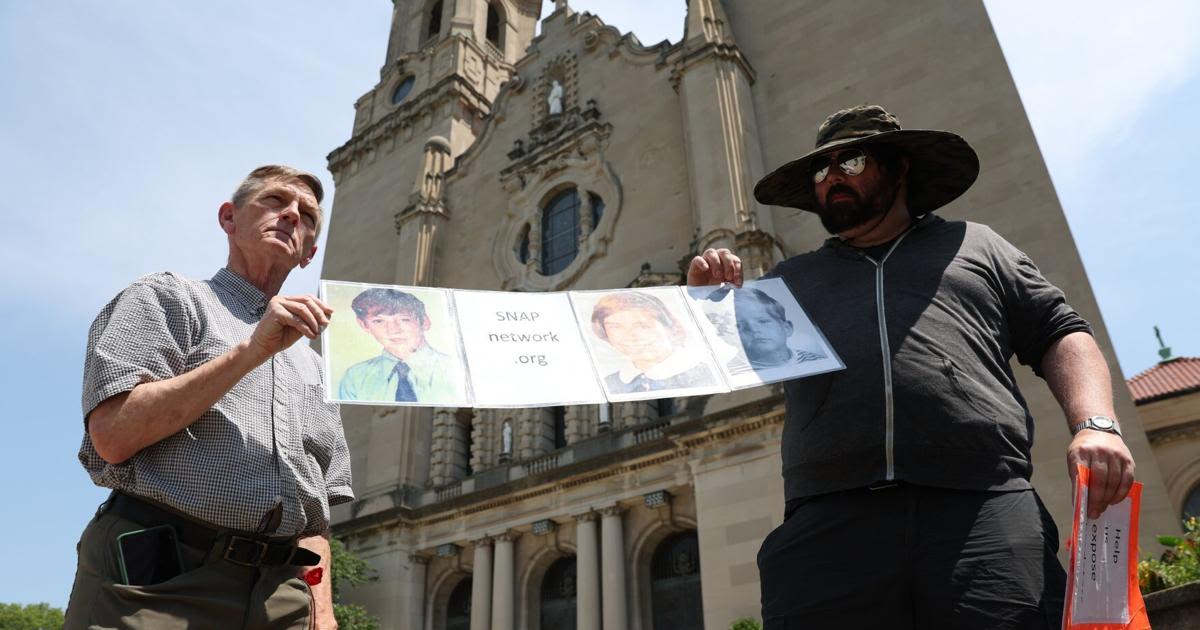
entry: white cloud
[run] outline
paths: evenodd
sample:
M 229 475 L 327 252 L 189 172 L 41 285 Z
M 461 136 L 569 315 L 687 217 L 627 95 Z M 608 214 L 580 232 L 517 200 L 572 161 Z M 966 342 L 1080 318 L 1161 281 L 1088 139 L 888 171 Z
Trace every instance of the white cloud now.
M 1200 63 L 1200 4 L 1192 0 L 1153 0 L 1135 3 L 1124 0 L 1099 0 L 1088 2 L 1052 2 L 1044 0 L 985 0 L 985 4 L 1047 162 L 1069 165 L 1107 139 L 1120 138 L 1131 122 L 1154 97 L 1177 86 L 1198 70 Z

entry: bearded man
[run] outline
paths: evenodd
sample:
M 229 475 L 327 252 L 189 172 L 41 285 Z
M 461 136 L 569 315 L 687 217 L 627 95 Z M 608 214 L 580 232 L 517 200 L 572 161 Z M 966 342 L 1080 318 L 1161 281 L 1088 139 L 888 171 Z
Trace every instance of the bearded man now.
M 783 278 L 846 364 L 846 370 L 786 382 L 786 416 L 781 447 L 785 485 L 785 521 L 766 538 L 758 555 L 765 628 L 1058 628 L 1061 620 L 1066 575 L 1056 557 L 1059 534 L 1031 484 L 1033 420 L 1008 362 L 1014 356 L 1045 379 L 1064 410 L 1073 438 L 1066 453 L 1069 472 L 1078 462 L 1092 469 L 1088 511 L 1092 519 L 1127 495 L 1134 478 L 1134 464 L 1115 419 L 1109 371 L 1087 324 L 1027 256 L 984 225 L 943 219 L 931 213 L 964 193 L 977 177 L 980 162 L 964 139 L 945 131 L 903 130 L 896 118 L 878 106 L 859 106 L 834 113 L 818 128 L 816 149 L 774 171 L 754 187 L 758 202 L 816 212 L 832 237 L 819 249 L 785 260 L 767 275 Z M 691 261 L 687 284 L 742 283 L 741 260 L 729 250 L 708 250 Z

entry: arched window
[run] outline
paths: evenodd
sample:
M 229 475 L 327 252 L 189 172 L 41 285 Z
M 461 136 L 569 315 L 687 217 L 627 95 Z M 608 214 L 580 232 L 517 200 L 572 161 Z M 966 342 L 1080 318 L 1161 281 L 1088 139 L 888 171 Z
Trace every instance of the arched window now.
M 395 105 L 400 104 L 408 95 L 411 91 L 415 82 L 415 77 L 410 76 L 401 81 L 392 93 L 392 103 Z
M 487 11 L 486 34 L 486 39 L 501 52 L 503 52 L 501 36 L 503 25 L 500 13 L 493 2 L 489 2 Z
M 545 630 L 576 630 L 576 557 L 563 557 L 553 563 L 544 576 L 541 588 L 541 628 Z
M 427 40 L 439 35 L 441 31 L 443 8 L 443 0 L 439 0 L 433 4 L 428 17 L 429 21 L 428 23 Z
M 447 604 L 446 623 L 445 630 L 470 630 L 470 622 L 472 579 L 468 577 L 459 582 L 451 594 Z
M 657 399 L 654 401 L 656 405 L 656 410 L 659 418 L 664 418 L 676 414 L 676 402 L 674 398 L 664 398 L 662 399 Z
M 653 630 L 703 630 L 703 625 L 698 540 L 695 532 L 683 532 L 672 536 L 660 543 L 654 554 L 651 564 L 651 590 L 652 624 Z
M 1191 490 L 1185 498 L 1182 517 L 1186 520 L 1191 517 L 1200 518 L 1200 483 L 1197 483 Z
M 541 273 L 546 276 L 554 275 L 566 268 L 574 259 L 578 253 L 580 229 L 580 201 L 578 191 L 573 188 L 557 195 L 543 208 L 541 226 Z

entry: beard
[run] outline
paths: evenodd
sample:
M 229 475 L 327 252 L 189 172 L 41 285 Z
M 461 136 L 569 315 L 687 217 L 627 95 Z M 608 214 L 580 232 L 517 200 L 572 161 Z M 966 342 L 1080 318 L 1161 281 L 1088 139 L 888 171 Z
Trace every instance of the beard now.
M 854 189 L 841 184 L 831 187 L 824 198 L 819 200 L 821 208 L 819 215 L 822 224 L 829 233 L 835 235 L 881 217 L 888 212 L 894 203 L 899 188 L 895 182 L 881 182 L 880 186 L 868 192 L 865 198 L 859 195 Z M 846 195 L 834 201 L 834 195 Z

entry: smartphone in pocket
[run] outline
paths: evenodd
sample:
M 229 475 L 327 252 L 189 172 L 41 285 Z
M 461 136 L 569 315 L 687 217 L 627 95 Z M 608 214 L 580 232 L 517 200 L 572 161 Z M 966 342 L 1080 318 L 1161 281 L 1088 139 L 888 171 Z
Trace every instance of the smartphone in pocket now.
M 170 525 L 161 525 L 120 534 L 116 540 L 118 560 L 122 583 L 128 585 L 146 586 L 161 583 L 183 573 L 183 563 L 176 530 Z

